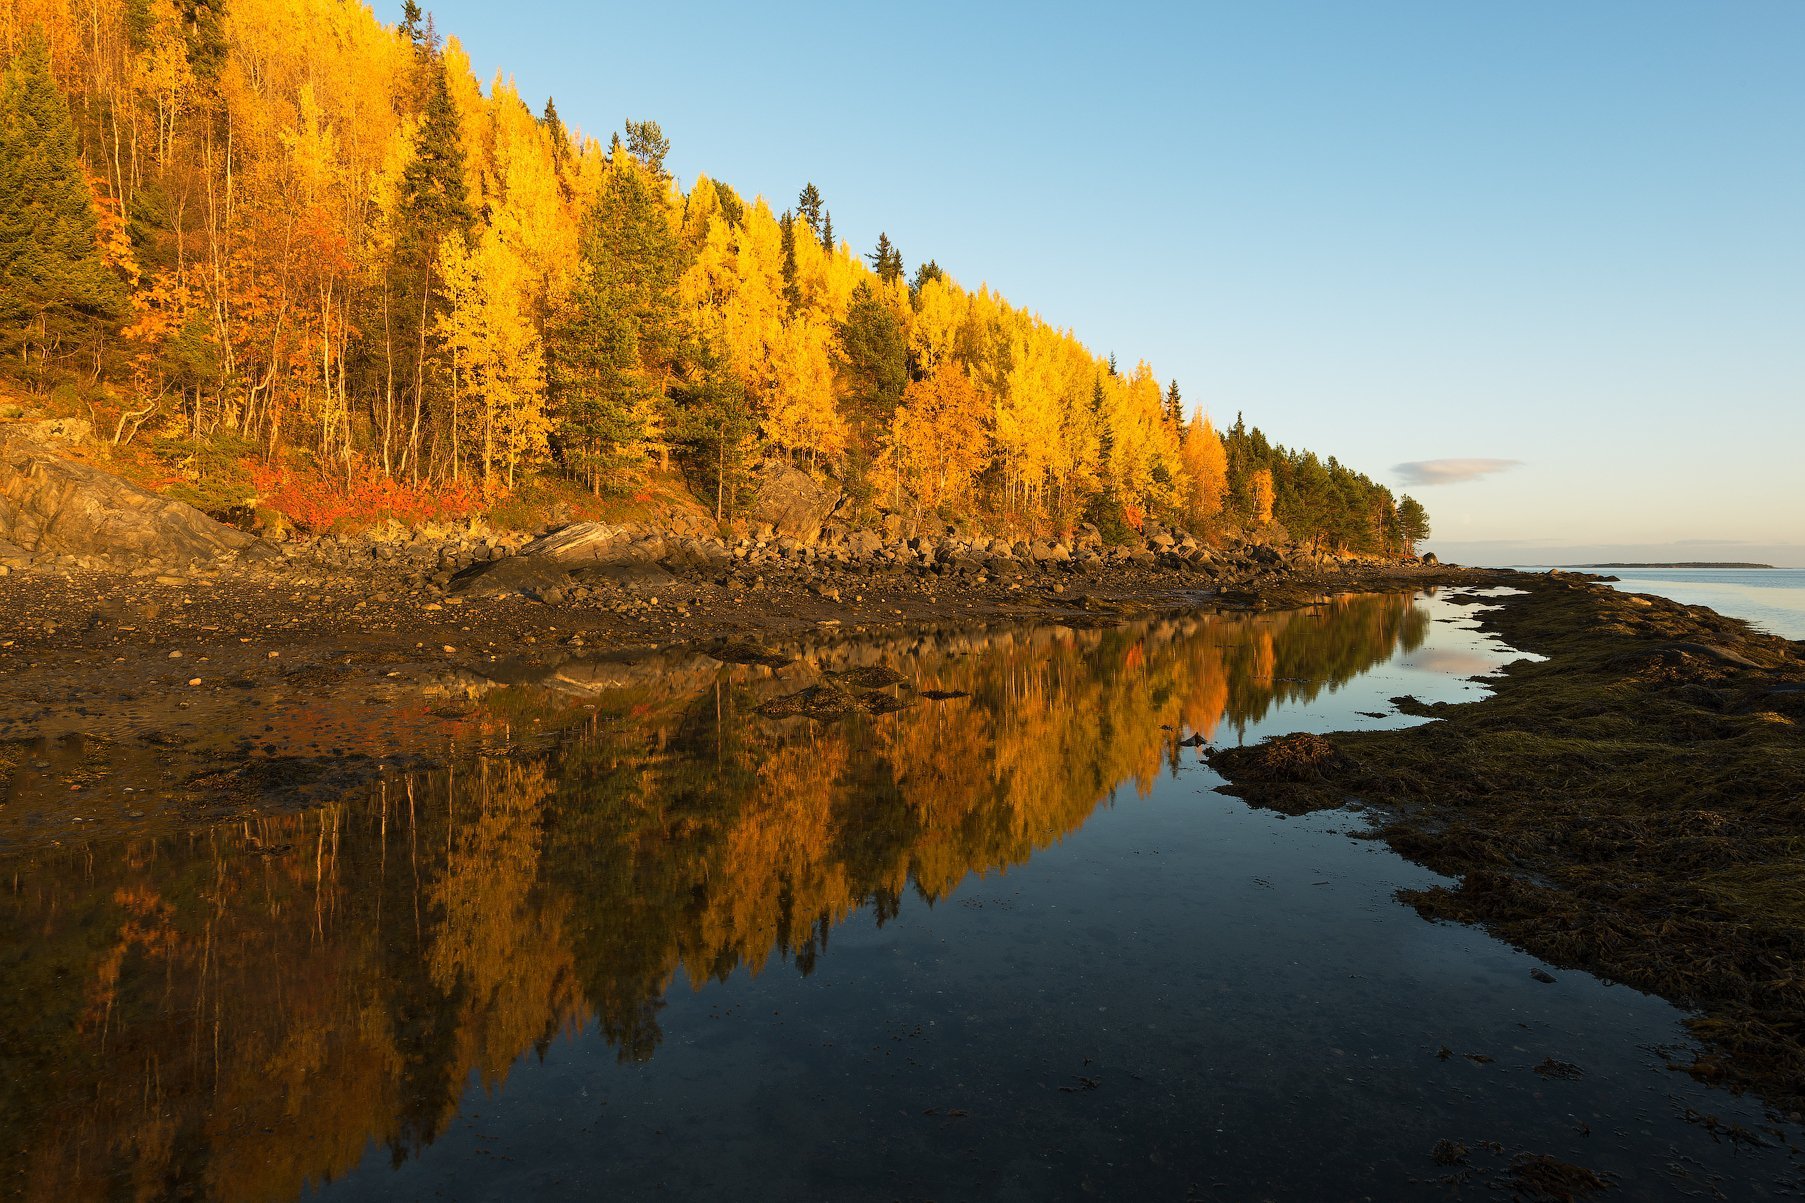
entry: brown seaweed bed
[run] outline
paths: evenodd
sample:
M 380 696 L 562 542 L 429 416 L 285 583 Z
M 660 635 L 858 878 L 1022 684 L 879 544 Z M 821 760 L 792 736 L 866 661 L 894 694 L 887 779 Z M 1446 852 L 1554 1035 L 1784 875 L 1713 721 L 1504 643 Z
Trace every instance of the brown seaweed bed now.
M 1805 1108 L 1805 731 L 1805 645 L 1763 634 L 1709 610 L 1553 574 L 1521 578 L 1522 593 L 1484 599 L 1483 624 L 1517 647 L 1549 658 L 1512 664 L 1481 704 L 1427 706 L 1398 698 L 1399 707 L 1440 720 L 1405 730 L 1294 736 L 1214 753 L 1211 764 L 1232 783 L 1223 788 L 1256 804 L 1295 814 L 1358 802 L 1382 816 L 1378 835 L 1403 855 L 1459 881 L 1402 895 L 1425 917 L 1476 923 L 1541 958 L 1650 991 L 1697 1013 L 1687 1023 L 1704 1047 L 1687 1068 L 1700 1079 L 1755 1093 L 1796 1122 Z

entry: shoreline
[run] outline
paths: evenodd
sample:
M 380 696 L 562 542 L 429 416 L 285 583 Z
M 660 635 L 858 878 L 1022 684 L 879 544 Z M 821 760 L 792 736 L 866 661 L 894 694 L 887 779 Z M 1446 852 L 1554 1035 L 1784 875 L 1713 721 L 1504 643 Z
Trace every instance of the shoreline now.
M 1407 858 L 1457 881 L 1400 896 L 1426 918 L 1474 924 L 1560 968 L 1583 970 L 1657 995 L 1695 1013 L 1687 1025 L 1704 1049 L 1685 1069 L 1703 1080 L 1756 1093 L 1789 1122 L 1805 1118 L 1805 888 L 1797 848 L 1805 822 L 1805 645 L 1756 631 L 1739 618 L 1562 574 L 1525 576 L 1509 583 L 1522 595 L 1481 599 L 1481 628 L 1544 660 L 1518 660 L 1488 682 L 1493 693 L 1477 703 L 1425 705 L 1400 697 L 1400 709 L 1439 721 L 1401 730 L 1290 737 L 1210 756 L 1228 791 L 1255 805 L 1295 814 L 1354 805 L 1373 813 L 1376 837 Z
M 1497 571 L 1355 562 L 1322 566 L 1226 562 L 1184 570 L 1146 564 L 1021 564 L 1020 573 L 980 582 L 967 575 L 789 562 L 762 566 L 755 581 L 738 588 L 709 573 L 681 570 L 654 584 L 600 585 L 575 597 L 549 593 L 460 594 L 440 584 L 408 589 L 404 569 L 376 560 L 368 571 L 346 571 L 331 550 L 270 567 L 231 564 L 183 577 L 41 567 L 0 577 L 0 611 L 16 618 L 0 636 L 0 775 L 14 777 L 11 799 L 0 810 L 0 849 L 187 826 L 312 805 L 390 770 L 455 760 L 483 736 L 468 722 L 471 697 L 492 687 L 588 676 L 624 662 L 754 658 L 770 652 L 1026 624 L 1101 626 L 1199 608 L 1243 613 L 1294 608 L 1325 594 L 1402 591 L 1440 585 L 1499 583 Z

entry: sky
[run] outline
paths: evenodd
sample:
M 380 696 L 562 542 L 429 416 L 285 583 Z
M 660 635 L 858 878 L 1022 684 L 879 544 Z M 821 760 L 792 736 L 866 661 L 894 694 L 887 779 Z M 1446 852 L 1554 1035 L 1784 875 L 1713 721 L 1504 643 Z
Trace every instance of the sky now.
M 703 171 L 784 209 L 810 180 L 824 195 L 838 235 L 864 251 L 887 231 L 909 265 L 931 257 L 969 288 L 984 282 L 1130 366 L 1143 358 L 1222 426 L 1241 413 L 1279 442 L 1333 455 L 1428 506 L 1442 558 L 1481 563 L 1567 563 L 1591 559 L 1750 559 L 1805 567 L 1805 2 L 1801 0 L 1431 2 L 1047 3 L 784 4 L 436 0 L 438 30 L 461 41 L 484 81 L 503 70 L 535 107 L 552 95 L 565 122 L 604 140 L 628 118 L 658 120 L 673 143 L 667 163 L 686 183 Z

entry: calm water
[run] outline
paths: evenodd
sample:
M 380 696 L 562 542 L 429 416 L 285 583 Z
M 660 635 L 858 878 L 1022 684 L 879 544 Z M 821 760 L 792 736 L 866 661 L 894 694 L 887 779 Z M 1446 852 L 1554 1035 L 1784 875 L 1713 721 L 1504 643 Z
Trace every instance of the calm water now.
M 1538 984 L 1533 961 L 1475 930 L 1423 922 L 1393 895 L 1438 879 L 1363 838 L 1351 812 L 1287 820 L 1221 795 L 1188 736 L 1226 742 L 1303 729 L 1406 725 L 1387 698 L 1478 699 L 1481 676 L 1511 659 L 1449 599 L 1365 596 L 1284 615 L 1169 620 L 1091 632 L 1055 628 L 822 649 L 778 671 L 693 657 L 571 663 L 538 687 L 488 691 L 476 712 L 489 753 L 451 770 L 411 773 L 317 811 L 191 832 L 40 849 L 0 858 L 0 1183 L 23 1197 L 410 1198 L 1052 1199 L 1492 1199 L 1511 1156 L 1548 1153 L 1615 1175 L 1622 1199 L 1794 1197 L 1800 1134 L 1666 1066 L 1687 1047 L 1679 1013 L 1658 1000 L 1569 971 Z M 760 706 L 839 671 L 880 664 L 952 697 L 830 722 L 760 716 Z M 1470 1146 L 1470 1167 L 1438 1167 L 1430 1151 L 1443 1138 Z M 1703 1116 L 1755 1133 L 1759 1146 L 1712 1136 Z M 1537 1074 L 1550 1057 L 1579 1076 Z
M 1745 619 L 1765 631 L 1795 640 L 1805 640 L 1805 569 L 1597 569 L 1601 573 L 1621 577 L 1617 590 L 1663 596 L 1691 605 L 1704 605 L 1724 615 Z

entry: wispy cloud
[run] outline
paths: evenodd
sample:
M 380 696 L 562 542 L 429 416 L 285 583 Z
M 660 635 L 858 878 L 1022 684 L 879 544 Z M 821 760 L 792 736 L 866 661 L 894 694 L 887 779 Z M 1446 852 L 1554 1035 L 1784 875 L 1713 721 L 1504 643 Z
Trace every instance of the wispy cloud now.
M 1474 480 L 1521 465 L 1522 461 L 1496 458 L 1446 458 L 1432 460 L 1408 462 L 1395 465 L 1393 470 L 1407 486 L 1430 486 L 1460 483 Z

